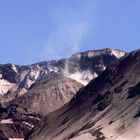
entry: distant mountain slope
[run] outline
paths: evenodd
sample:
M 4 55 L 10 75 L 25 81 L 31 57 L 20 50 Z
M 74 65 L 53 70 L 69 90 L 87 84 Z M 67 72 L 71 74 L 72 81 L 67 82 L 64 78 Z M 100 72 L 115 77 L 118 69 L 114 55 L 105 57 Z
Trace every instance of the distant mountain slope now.
M 22 66 L 10 64 L 0 65 L 0 99 L 2 104 L 22 95 L 28 91 L 32 85 L 40 79 L 52 72 L 57 72 L 61 73 L 67 77 L 71 78 L 85 85 L 91 80 L 98 76 L 101 72 L 105 70 L 106 66 L 107 66 L 113 61 L 118 59 L 126 54 L 125 52 L 113 49 L 105 49 L 101 50 L 89 51 L 78 53 L 73 55 L 69 58 L 57 60 L 49 61 L 42 62 L 26 66 Z
M 84 139 L 91 140 L 136 140 L 140 139 L 139 127 L 140 123 L 140 62 L 140 49 L 133 52 L 128 55 L 122 59 L 113 63 L 98 77 L 94 80 L 89 83 L 85 88 L 81 89 L 71 101 L 71 102 L 67 104 L 60 109 L 46 116 L 39 124 L 39 125 L 34 128 L 30 134 L 30 138 L 25 139 L 38 140 L 69 140 L 67 139 L 76 140 L 86 140 Z
M 13 105 L 19 106 L 17 107 L 20 108 L 24 108 L 21 110 L 25 109 L 29 114 L 34 113 L 41 114 L 39 115 L 44 116 L 53 111 L 61 107 L 66 103 L 70 101 L 71 99 L 75 94 L 82 86 L 83 85 L 74 80 L 64 76 L 63 74 L 55 73 L 50 73 L 50 74 L 39 80 L 34 84 L 33 84 L 28 92 L 22 96 L 19 97 L 10 102 L 10 106 Z

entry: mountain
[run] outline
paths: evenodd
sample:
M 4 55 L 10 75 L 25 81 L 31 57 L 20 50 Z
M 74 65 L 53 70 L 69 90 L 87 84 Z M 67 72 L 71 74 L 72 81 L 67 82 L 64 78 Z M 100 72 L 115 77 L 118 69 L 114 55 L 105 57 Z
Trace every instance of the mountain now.
M 0 129 L 1 135 L 7 139 L 12 138 L 24 138 L 29 131 L 32 131 L 32 128 L 37 125 L 42 117 L 47 115 L 63 106 L 73 98 L 78 90 L 81 91 L 84 86 L 81 84 L 85 84 L 96 77 L 101 74 L 104 69 L 114 61 L 123 56 L 127 54 L 124 52 L 112 49 L 105 49 L 103 50 L 91 51 L 87 51 L 82 53 L 78 53 L 73 55 L 69 58 L 57 60 L 42 62 L 26 66 L 13 65 L 13 64 L 0 65 L 0 74 L 1 72 L 0 86 L 1 90 L 0 91 L 1 108 L 0 117 Z
M 13 100 L 13 101 L 8 104 L 13 105 L 15 105 L 19 107 L 17 108 L 22 108 L 26 110 L 26 112 L 31 113 L 36 113 L 42 115 L 40 116 L 44 116 L 53 111 L 61 107 L 66 103 L 70 101 L 71 99 L 75 94 L 82 86 L 83 85 L 74 80 L 64 76 L 64 75 L 56 73 L 52 73 L 48 75 L 47 75 L 42 79 L 38 80 L 35 84 L 32 85 L 29 91 L 22 96 Z
M 56 111 L 48 115 L 40 121 L 39 125 L 32 129 L 32 130 L 26 139 L 31 140 L 83 140 L 87 139 L 88 140 L 136 140 L 140 139 L 139 127 L 140 121 L 140 49 L 126 55 L 125 57 L 111 64 L 100 76 L 93 80 L 86 86 L 80 90 L 78 92 L 71 101 Z
M 81 83 L 85 85 L 91 80 L 95 78 L 105 70 L 106 66 L 107 66 L 113 61 L 125 55 L 126 53 L 122 51 L 113 49 L 110 49 L 106 48 L 108 49 L 88 51 L 75 54 L 68 58 L 64 59 L 50 61 L 46 61 L 30 65 L 24 66 L 22 66 L 11 64 L 0 65 L 0 101 L 3 105 L 4 104 L 9 101 L 24 94 L 29 91 L 30 87 L 36 82 L 40 79 L 43 79 L 43 77 L 53 72 L 60 73 Z

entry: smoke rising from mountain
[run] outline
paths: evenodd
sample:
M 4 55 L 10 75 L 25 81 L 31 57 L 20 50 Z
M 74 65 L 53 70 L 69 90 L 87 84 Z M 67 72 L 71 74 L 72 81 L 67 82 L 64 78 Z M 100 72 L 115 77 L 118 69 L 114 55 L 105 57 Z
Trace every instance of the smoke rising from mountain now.
M 88 32 L 89 25 L 88 22 L 83 22 L 75 24 L 72 28 L 71 27 L 68 34 L 68 38 L 69 39 L 68 41 L 70 49 L 71 47 L 70 53 L 69 51 L 67 55 L 72 55 L 70 54 L 78 52 L 81 46 L 82 41 L 86 36 Z M 67 59 L 65 64 L 65 68 L 64 73 L 68 74 L 69 72 L 69 67 L 67 66 L 69 66 L 68 62 L 69 64 L 69 59 Z
M 90 25 L 88 21 L 79 21 L 79 22 L 68 24 L 62 24 L 56 29 L 54 29 L 54 30 L 46 41 L 46 43 L 43 52 L 43 57 L 45 58 L 46 56 L 49 57 L 50 60 L 55 59 L 59 59 L 61 58 L 70 56 L 70 55 L 79 51 L 81 47 L 82 43 L 82 42 L 86 37 L 88 33 Z M 65 72 L 68 73 L 68 61 L 66 61 L 65 68 Z
M 79 22 L 71 24 L 64 24 L 57 27 L 57 29 L 54 29 L 54 30 L 51 34 L 47 39 L 44 48 L 43 53 L 45 58 L 46 55 L 50 57 L 50 59 L 58 58 L 66 57 L 72 54 L 73 53 L 78 51 L 82 42 L 82 41 L 87 35 L 89 27 L 89 23 L 86 21 L 83 21 Z

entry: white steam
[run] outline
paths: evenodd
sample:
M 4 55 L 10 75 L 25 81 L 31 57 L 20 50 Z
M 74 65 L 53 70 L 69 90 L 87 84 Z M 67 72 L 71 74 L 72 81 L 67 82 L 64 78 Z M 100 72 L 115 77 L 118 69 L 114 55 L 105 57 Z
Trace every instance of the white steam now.
M 87 35 L 89 30 L 89 22 L 87 21 L 82 21 L 78 22 L 69 24 L 62 24 L 57 27 L 51 34 L 46 41 L 46 43 L 44 47 L 43 53 L 43 57 L 45 58 L 49 58 L 50 60 L 54 59 L 58 59 L 62 58 L 67 57 L 76 52 L 80 49 L 82 42 Z M 68 65 L 68 61 L 66 61 L 65 67 L 65 71 L 67 74 L 69 70 Z
M 77 23 L 72 27 L 70 27 L 70 29 L 68 33 L 68 40 L 69 38 L 68 43 L 70 44 L 68 44 L 70 48 L 70 53 L 69 51 L 67 55 L 68 55 L 78 52 L 81 46 L 82 40 L 87 36 L 89 25 L 87 22 L 80 22 L 82 23 Z M 67 59 L 65 65 L 64 73 L 67 74 L 69 74 L 69 59 Z
M 79 22 L 71 24 L 64 24 L 57 27 L 57 29 L 55 29 L 47 39 L 46 42 L 45 46 L 44 44 L 43 54 L 48 57 L 52 59 L 58 57 L 56 58 L 66 57 L 73 53 L 78 51 L 82 42 L 82 41 L 87 35 L 89 27 L 89 23 L 86 21 L 81 21 L 83 22 Z

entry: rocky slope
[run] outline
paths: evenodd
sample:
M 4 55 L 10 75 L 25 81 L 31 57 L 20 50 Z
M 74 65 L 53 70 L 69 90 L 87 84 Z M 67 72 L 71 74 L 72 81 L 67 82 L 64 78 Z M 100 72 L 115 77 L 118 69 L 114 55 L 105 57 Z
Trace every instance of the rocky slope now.
M 40 116 L 44 116 L 53 111 L 59 108 L 71 100 L 71 99 L 75 94 L 82 86 L 83 85 L 74 80 L 64 76 L 64 75 L 57 73 L 52 73 L 48 75 L 47 75 L 42 79 L 39 80 L 31 86 L 29 91 L 25 94 L 15 99 L 11 102 L 8 104 L 12 105 L 16 105 L 21 108 L 25 109 L 28 113 L 36 113 L 42 115 Z
M 115 62 L 109 67 L 98 77 L 94 80 L 89 83 L 85 88 L 81 89 L 71 101 L 71 102 L 67 104 L 60 109 L 46 116 L 29 134 L 26 139 L 37 140 L 69 140 L 67 139 L 76 140 L 86 140 L 84 139 L 93 140 L 136 140 L 140 139 L 139 127 L 140 121 L 140 75 L 140 50 L 131 53 L 124 58 L 119 60 L 120 61 Z
M 89 51 L 81 53 L 78 53 L 73 55 L 69 58 L 51 61 L 47 61 L 38 63 L 31 65 L 26 66 L 22 66 L 10 64 L 0 65 L 0 95 L 1 103 L 4 103 L 22 95 L 28 91 L 32 85 L 40 79 L 49 74 L 52 72 L 58 72 L 79 82 L 85 85 L 91 80 L 97 77 L 101 72 L 105 70 L 106 66 L 107 66 L 113 61 L 125 55 L 127 53 L 118 50 L 112 49 L 102 49 L 104 50 Z

